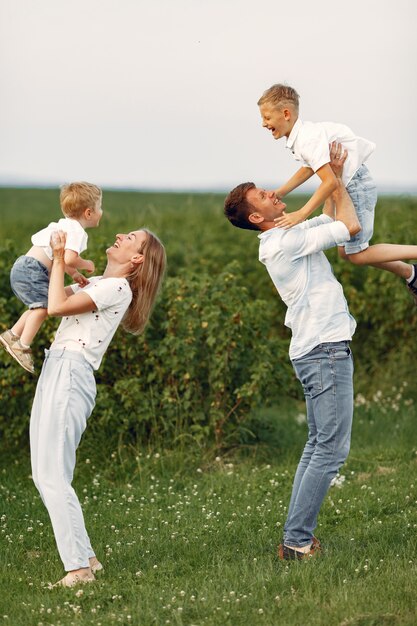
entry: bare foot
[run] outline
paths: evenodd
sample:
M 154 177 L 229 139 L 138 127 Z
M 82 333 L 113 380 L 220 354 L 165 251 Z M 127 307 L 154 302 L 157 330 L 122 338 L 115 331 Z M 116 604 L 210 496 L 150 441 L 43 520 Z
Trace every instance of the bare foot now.
M 77 570 L 73 570 L 67 573 L 66 576 L 52 586 L 53 588 L 58 587 L 72 587 L 76 585 L 81 584 L 89 583 L 95 581 L 95 578 L 91 568 L 87 567 L 88 568 L 81 568 Z
M 103 566 L 97 558 L 96 556 L 89 558 L 89 562 L 92 573 L 94 574 L 99 571 L 103 570 Z

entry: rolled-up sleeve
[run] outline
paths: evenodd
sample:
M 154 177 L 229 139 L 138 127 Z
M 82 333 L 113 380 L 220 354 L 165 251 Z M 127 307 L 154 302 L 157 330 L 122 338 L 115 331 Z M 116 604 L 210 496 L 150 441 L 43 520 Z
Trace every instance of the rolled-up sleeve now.
M 281 243 L 282 248 L 285 253 L 293 258 L 297 258 L 305 256 L 336 246 L 349 240 L 350 236 L 348 229 L 344 223 L 340 221 L 331 221 L 309 229 L 295 227 L 287 231 L 282 238 Z

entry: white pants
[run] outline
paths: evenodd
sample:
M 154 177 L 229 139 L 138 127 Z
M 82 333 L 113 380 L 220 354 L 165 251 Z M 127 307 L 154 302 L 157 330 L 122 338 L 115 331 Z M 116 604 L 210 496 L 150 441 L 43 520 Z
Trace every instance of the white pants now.
M 80 503 L 71 484 L 76 460 L 76 451 L 95 403 L 96 387 L 92 368 L 80 353 L 63 350 L 46 351 L 45 359 L 37 386 L 32 408 L 30 427 L 30 436 L 32 477 L 50 516 L 59 553 L 66 571 L 73 570 L 89 566 L 89 558 L 95 555 L 86 531 Z

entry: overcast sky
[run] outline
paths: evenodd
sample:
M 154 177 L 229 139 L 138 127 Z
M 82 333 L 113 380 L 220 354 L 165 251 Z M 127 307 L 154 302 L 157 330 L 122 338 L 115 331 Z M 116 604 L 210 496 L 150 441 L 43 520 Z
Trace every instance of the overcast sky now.
M 269 187 L 284 181 L 298 168 L 283 140 L 275 141 L 261 125 L 257 101 L 267 86 L 282 81 L 294 86 L 301 95 L 301 118 L 314 121 L 332 120 L 348 124 L 354 131 L 378 144 L 368 164 L 379 186 L 404 190 L 417 189 L 416 163 L 417 59 L 417 1 L 345 0 L 252 1 L 248 0 L 0 0 L 0 183 L 59 183 L 83 179 L 105 186 L 177 189 L 225 189 L 248 179 Z

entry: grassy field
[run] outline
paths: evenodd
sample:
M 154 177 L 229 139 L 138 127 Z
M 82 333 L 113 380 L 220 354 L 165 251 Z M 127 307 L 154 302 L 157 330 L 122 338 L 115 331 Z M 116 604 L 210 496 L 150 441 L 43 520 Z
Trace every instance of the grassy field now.
M 250 424 L 256 431 L 256 445 L 245 445 L 216 457 L 213 448 L 184 437 L 176 448 L 161 439 L 153 449 L 122 445 L 100 433 L 100 417 L 97 411 L 81 445 L 75 480 L 92 541 L 106 569 L 94 585 L 72 590 L 50 590 L 48 585 L 63 575 L 47 514 L 30 478 L 29 452 L 23 443 L 19 449 L 0 444 L 0 623 L 16 626 L 124 625 L 229 626 L 415 626 L 417 622 L 415 591 L 417 576 L 417 438 L 416 434 L 417 398 L 414 382 L 414 329 L 417 317 L 403 285 L 388 274 L 341 264 L 329 253 L 359 324 L 353 347 L 356 360 L 356 406 L 351 453 L 338 482 L 330 491 L 321 512 L 317 534 L 326 548 L 321 559 L 283 565 L 276 557 L 297 460 L 305 437 L 304 404 L 294 397 L 278 399 L 273 407 L 254 408 Z M 89 232 L 88 258 L 103 268 L 105 247 L 113 242 L 115 233 L 147 226 L 159 234 L 167 246 L 169 277 L 181 276 L 193 269 L 215 276 L 230 262 L 238 259 L 242 280 L 250 297 L 266 299 L 278 322 L 271 332 L 289 335 L 282 327 L 283 308 L 265 271 L 258 264 L 256 235 L 231 228 L 222 217 L 222 194 L 158 194 L 108 191 L 104 193 L 104 217 L 99 229 Z M 59 216 L 58 190 L 0 189 L 0 247 L 8 253 L 2 259 L 27 252 L 31 234 Z M 416 198 L 381 198 L 375 239 L 410 244 Z M 14 301 L 8 292 L 0 295 L 0 310 L 9 315 Z M 18 391 L 9 384 L 16 366 L 4 361 L 7 367 L 9 398 Z M 295 197 L 290 206 L 297 208 L 302 200 Z M 1 409 L 7 421 L 7 400 Z M 26 420 L 27 407 L 17 414 Z
M 47 514 L 30 479 L 30 468 L 26 450 L 8 460 L 3 457 L 1 465 L 0 620 L 12 626 L 142 624 L 208 625 L 329 626 L 411 626 L 417 623 L 415 592 L 417 569 L 417 481 L 416 410 L 405 389 L 394 389 L 390 395 L 381 394 L 366 404 L 358 397 L 351 454 L 337 486 L 332 486 L 321 512 L 317 533 L 326 548 L 323 557 L 306 562 L 283 564 L 275 556 L 285 517 L 292 477 L 305 433 L 301 404 L 288 409 L 286 418 L 280 418 L 282 428 L 293 434 L 285 450 L 258 448 L 211 460 L 192 450 L 186 452 L 121 449 L 106 454 L 107 462 L 87 433 L 81 447 L 75 485 L 84 509 L 90 535 L 105 569 L 95 584 L 72 590 L 49 590 L 47 585 L 63 575 Z

